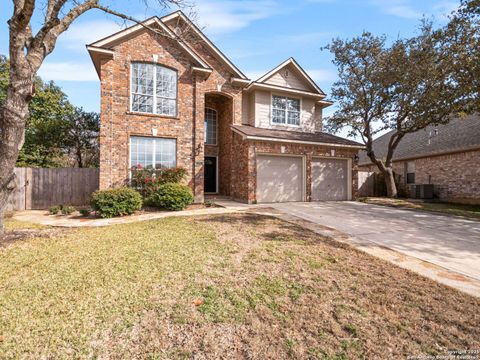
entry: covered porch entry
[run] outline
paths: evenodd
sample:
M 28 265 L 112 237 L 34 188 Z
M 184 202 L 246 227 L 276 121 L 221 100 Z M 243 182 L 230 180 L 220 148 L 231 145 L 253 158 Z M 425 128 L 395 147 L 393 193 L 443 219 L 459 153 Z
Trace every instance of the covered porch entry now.
M 204 129 L 204 143 L 205 147 L 204 156 L 204 194 L 216 194 L 230 196 L 231 166 L 231 148 L 232 134 L 230 126 L 233 122 L 233 100 L 229 95 L 219 92 L 211 92 L 205 94 Z

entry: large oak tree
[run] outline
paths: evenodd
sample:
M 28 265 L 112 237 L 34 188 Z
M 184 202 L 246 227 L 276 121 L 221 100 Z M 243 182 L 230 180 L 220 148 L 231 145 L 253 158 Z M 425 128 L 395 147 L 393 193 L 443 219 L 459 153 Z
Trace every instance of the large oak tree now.
M 431 24 L 424 22 L 419 35 L 409 39 L 398 39 L 388 46 L 385 37 L 375 36 L 367 32 L 350 40 L 335 39 L 327 48 L 334 54 L 334 63 L 338 69 L 340 80 L 333 85 L 332 96 L 337 102 L 338 108 L 333 115 L 327 119 L 327 128 L 335 132 L 342 128 L 349 128 L 351 135 L 360 137 L 365 144 L 367 156 L 384 176 L 389 197 L 397 197 L 397 192 L 392 165 L 393 155 L 399 143 L 406 134 L 418 131 L 431 124 L 443 124 L 448 122 L 452 116 L 475 111 L 478 107 L 478 85 L 473 85 L 475 80 L 469 78 L 474 71 L 478 71 L 478 64 L 471 63 L 474 52 L 478 60 L 478 37 L 479 27 L 470 26 L 476 17 L 459 16 L 462 10 L 471 15 L 466 6 L 470 3 L 466 1 L 459 12 L 453 16 L 448 26 L 439 30 L 433 30 Z M 391 130 L 386 156 L 381 158 L 375 151 L 373 145 L 374 137 L 385 130 Z M 476 48 L 472 42 L 476 34 Z M 457 36 L 460 32 L 463 36 Z
M 0 237 L 3 233 L 3 213 L 8 197 L 14 186 L 14 168 L 20 150 L 24 142 L 25 126 L 29 110 L 29 104 L 34 94 L 34 83 L 37 72 L 45 59 L 55 48 L 59 36 L 70 28 L 73 22 L 86 13 L 95 9 L 118 17 L 122 19 L 137 22 L 137 20 L 108 5 L 116 3 L 99 0 L 13 0 L 13 14 L 8 21 L 10 70 L 9 71 L 7 93 L 0 106 Z M 152 4 L 147 0 L 141 0 L 142 5 L 165 8 L 171 5 L 185 5 L 185 0 L 152 0 Z M 38 31 L 33 32 L 32 19 L 37 19 L 42 17 L 42 22 Z

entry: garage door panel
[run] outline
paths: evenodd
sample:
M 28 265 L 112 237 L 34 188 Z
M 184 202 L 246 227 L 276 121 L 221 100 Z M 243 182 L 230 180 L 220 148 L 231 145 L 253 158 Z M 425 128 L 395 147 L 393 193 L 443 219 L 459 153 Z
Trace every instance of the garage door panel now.
M 303 159 L 299 157 L 271 156 L 262 155 L 257 155 L 257 202 L 261 203 L 272 202 L 303 201 Z
M 348 200 L 348 161 L 341 159 L 314 159 L 312 162 L 312 200 L 317 201 L 327 201 L 332 200 L 336 201 L 341 200 Z

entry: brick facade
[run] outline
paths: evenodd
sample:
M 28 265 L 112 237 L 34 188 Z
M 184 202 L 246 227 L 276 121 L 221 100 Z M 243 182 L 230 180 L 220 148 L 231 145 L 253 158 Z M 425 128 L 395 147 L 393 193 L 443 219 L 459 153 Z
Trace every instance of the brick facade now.
M 480 204 L 480 150 L 474 150 L 408 160 L 415 162 L 415 184 L 434 184 L 435 194 L 440 200 L 451 202 L 462 203 Z M 408 190 L 406 183 L 406 165 L 407 159 L 403 161 L 395 161 L 393 165 L 393 169 L 398 177 L 400 183 L 399 184 L 402 189 Z M 375 166 L 371 165 L 363 165 L 359 167 L 363 170 L 377 171 Z
M 226 121 L 241 123 L 241 88 L 231 85 L 229 80 L 231 75 L 220 62 L 210 56 L 202 46 L 197 49 L 201 56 L 208 59 L 214 70 L 206 80 L 192 74 L 192 62 L 184 50 L 173 40 L 144 31 L 133 38 L 124 41 L 114 46 L 115 55 L 113 59 L 101 62 L 101 119 L 100 142 L 100 188 L 121 186 L 129 180 L 129 136 L 152 136 L 152 130 L 156 128 L 157 136 L 177 139 L 177 165 L 188 169 L 187 183 L 194 189 L 196 202 L 203 202 L 204 123 L 205 98 L 210 94 L 220 94 L 226 101 L 221 110 L 223 120 L 220 131 L 227 136 L 219 142 L 220 164 L 228 168 L 228 135 Z M 155 63 L 153 55 L 159 56 L 156 63 L 177 70 L 178 76 L 177 117 L 172 117 L 150 114 L 142 114 L 130 112 L 130 68 L 132 62 L 144 62 Z M 221 179 L 222 189 L 229 189 L 228 179 Z M 225 115 L 229 111 L 229 116 Z
M 234 75 L 228 67 L 212 54 L 200 37 L 190 39 L 190 45 L 195 51 L 212 69 L 212 73 L 202 75 L 194 69 L 197 65 L 190 55 L 174 40 L 143 29 L 109 45 L 109 51 L 113 51 L 113 58 L 103 58 L 99 64 L 101 83 L 100 173 L 100 188 L 116 187 L 128 183 L 129 176 L 130 160 L 130 137 L 135 136 L 168 138 L 176 140 L 176 165 L 187 169 L 187 182 L 194 192 L 196 202 L 204 202 L 204 156 L 217 156 L 218 175 L 218 191 L 220 195 L 226 195 L 238 200 L 252 203 L 256 201 L 256 164 L 255 159 L 257 153 L 282 153 L 306 156 L 307 201 L 310 199 L 311 169 L 312 156 L 332 156 L 332 150 L 336 157 L 353 159 L 357 153 L 357 149 L 308 145 L 283 144 L 261 141 L 246 141 L 239 135 L 232 131 L 231 125 L 242 125 L 242 111 L 248 103 L 248 95 L 244 94 L 242 85 L 233 85 L 231 80 Z M 178 73 L 177 115 L 173 117 L 150 114 L 143 114 L 130 111 L 130 88 L 131 66 L 133 62 L 155 63 L 173 69 Z M 204 113 L 206 106 L 217 111 L 217 145 L 204 145 Z M 356 168 L 352 169 L 352 195 L 356 198 Z M 316 128 L 321 128 L 321 124 L 317 124 Z

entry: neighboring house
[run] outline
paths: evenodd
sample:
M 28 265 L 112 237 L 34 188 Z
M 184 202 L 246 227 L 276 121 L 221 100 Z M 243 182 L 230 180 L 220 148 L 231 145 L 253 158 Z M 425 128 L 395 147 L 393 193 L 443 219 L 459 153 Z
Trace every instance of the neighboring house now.
M 248 203 L 265 202 L 326 200 L 346 200 L 356 197 L 356 180 L 355 159 L 361 144 L 322 132 L 322 109 L 331 105 L 322 91 L 293 58 L 289 59 L 256 81 L 249 80 L 181 11 L 160 18 L 154 17 L 87 46 L 101 81 L 100 182 L 100 187 L 105 188 L 122 185 L 128 181 L 131 167 L 137 165 L 160 167 L 180 166 L 188 169 L 188 181 L 193 190 L 197 202 L 202 202 L 205 193 L 220 194 Z M 160 29 L 166 36 L 159 35 L 150 28 Z
M 408 190 L 410 185 L 421 184 L 433 184 L 436 196 L 442 200 L 453 202 L 472 203 L 480 203 L 480 115 L 475 115 L 464 118 L 454 118 L 447 125 L 429 126 L 423 130 L 406 135 L 399 144 L 394 154 L 393 170 L 396 174 L 399 183 L 399 187 Z M 387 133 L 374 141 L 374 151 L 379 158 L 385 157 L 391 133 Z M 363 150 L 360 154 L 359 170 L 379 172 L 377 168 L 370 161 Z

